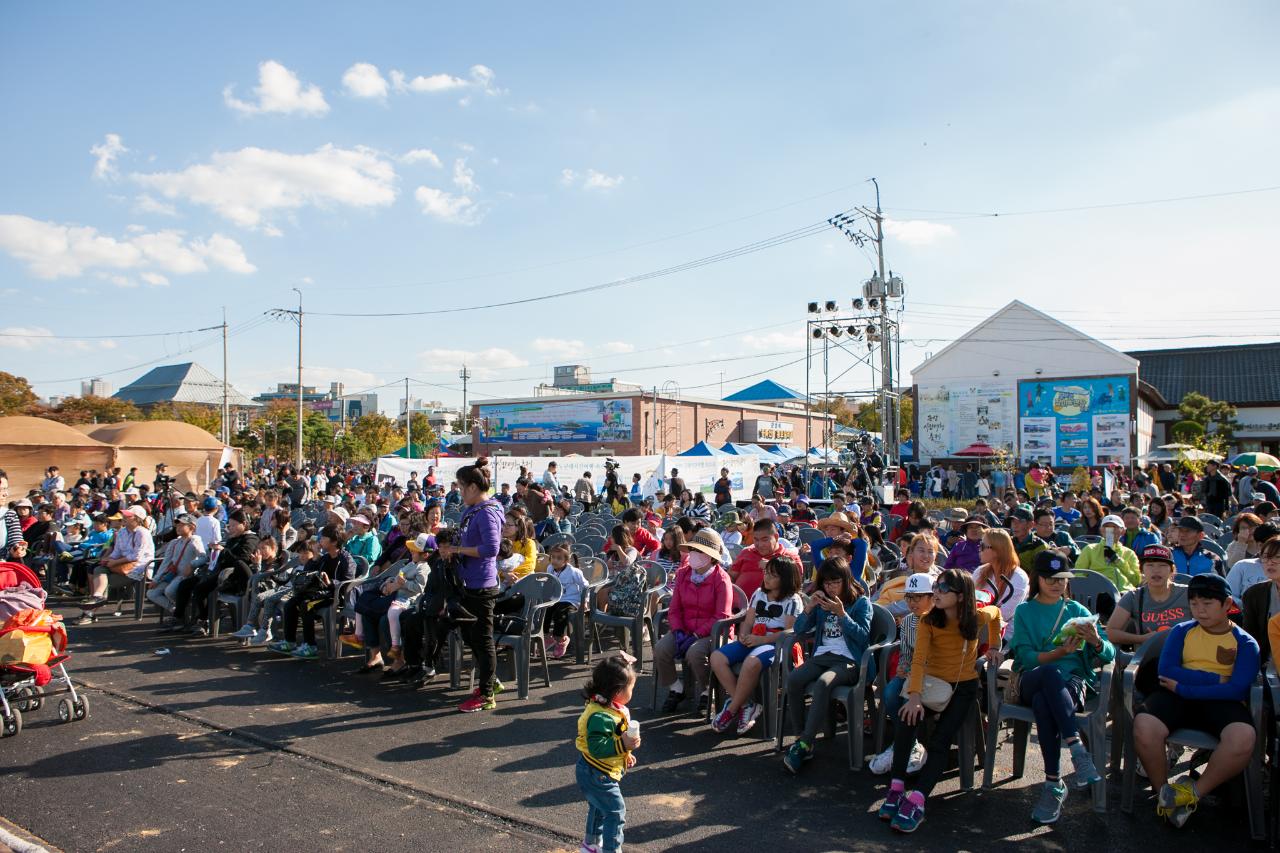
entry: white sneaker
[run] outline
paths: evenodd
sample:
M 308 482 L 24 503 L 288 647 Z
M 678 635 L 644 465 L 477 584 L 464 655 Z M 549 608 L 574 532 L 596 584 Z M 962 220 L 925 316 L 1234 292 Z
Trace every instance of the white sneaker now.
M 272 639 L 271 630 L 263 628 L 256 631 L 249 639 L 249 645 L 254 646 L 262 646 L 268 644 Z
M 230 635 L 235 638 L 242 639 L 247 639 L 251 637 L 257 632 L 253 625 L 246 623 L 242 628 Z
M 907 768 L 907 773 L 917 773 L 925 763 L 927 757 L 927 753 L 923 745 L 917 741 L 913 746 L 912 751 Z
M 870 772 L 876 775 L 883 775 L 889 773 L 892 767 L 893 755 L 894 751 L 892 745 L 882 752 L 872 757 L 868 763 L 868 768 Z

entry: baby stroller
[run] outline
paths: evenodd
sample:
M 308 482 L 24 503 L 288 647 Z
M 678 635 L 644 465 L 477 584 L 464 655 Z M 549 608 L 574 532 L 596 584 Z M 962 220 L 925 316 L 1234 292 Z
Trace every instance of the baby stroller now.
M 63 723 L 86 719 L 88 715 L 88 697 L 76 689 L 66 669 L 66 634 L 60 622 L 42 607 L 46 595 L 35 572 L 18 563 L 0 562 L 0 606 L 0 613 L 13 614 L 0 623 L 0 737 L 14 737 L 22 731 L 23 713 L 38 710 L 50 695 L 68 694 L 58 701 L 58 716 Z M 37 651 L 45 659 L 37 661 L 31 660 L 32 651 Z

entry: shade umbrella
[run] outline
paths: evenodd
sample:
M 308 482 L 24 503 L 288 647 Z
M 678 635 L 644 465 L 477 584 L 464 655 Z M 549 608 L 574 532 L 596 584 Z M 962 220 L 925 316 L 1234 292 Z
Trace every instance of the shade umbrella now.
M 1230 464 L 1243 467 L 1255 466 L 1261 471 L 1275 471 L 1280 470 L 1280 460 L 1270 454 L 1259 452 L 1246 452 L 1237 455 L 1230 460 Z
M 997 452 L 995 449 L 985 442 L 976 442 L 953 454 L 958 457 L 978 457 L 982 458 L 995 456 Z
M 1161 445 L 1158 446 L 1159 449 L 1175 451 L 1190 450 L 1195 449 L 1193 445 L 1175 442 Z

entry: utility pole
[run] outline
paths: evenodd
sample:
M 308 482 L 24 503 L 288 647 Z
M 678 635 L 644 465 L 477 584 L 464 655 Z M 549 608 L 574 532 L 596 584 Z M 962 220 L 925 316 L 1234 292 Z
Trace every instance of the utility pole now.
M 889 335 L 888 303 L 891 291 L 886 272 L 884 256 L 883 219 L 878 181 L 872 178 L 876 193 L 876 210 L 874 220 L 876 228 L 876 242 L 879 278 L 884 284 L 886 291 L 880 302 L 880 329 L 882 428 L 882 438 L 886 459 L 896 466 L 898 462 L 900 434 L 893 367 L 893 349 Z
M 290 288 L 298 294 L 298 309 L 273 309 L 267 313 L 276 318 L 288 318 L 296 322 L 298 329 L 297 374 L 297 427 L 296 460 L 297 468 L 301 470 L 303 463 L 303 387 L 302 382 L 303 360 L 303 320 L 302 293 L 300 288 Z
M 223 309 L 222 336 L 223 366 L 221 430 L 221 439 L 224 445 L 230 445 L 229 403 L 228 388 L 228 333 L 226 317 L 226 310 L 224 305 Z
M 470 430 L 468 426 L 469 414 L 467 391 L 467 384 L 472 375 L 464 363 L 458 375 L 462 382 L 463 389 L 462 406 L 462 425 L 464 435 L 470 436 Z
M 406 429 L 406 459 L 410 459 L 413 457 L 412 438 L 411 415 L 411 410 L 409 394 L 409 378 L 405 377 L 405 407 Z

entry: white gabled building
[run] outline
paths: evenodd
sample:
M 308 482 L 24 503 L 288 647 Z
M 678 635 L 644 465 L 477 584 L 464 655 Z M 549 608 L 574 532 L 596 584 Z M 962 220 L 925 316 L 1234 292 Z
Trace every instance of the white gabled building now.
M 1015 299 L 912 370 L 915 399 L 915 453 L 918 461 L 959 460 L 954 454 L 977 441 L 1007 450 L 1025 460 L 1037 458 L 1068 469 L 1076 464 L 1097 465 L 1148 450 L 1153 426 L 1153 408 L 1139 393 L 1137 360 Z M 1073 407 L 1082 400 L 1111 412 L 1095 423 L 1089 414 Z M 1119 410 L 1129 403 L 1129 423 L 1122 424 Z M 1056 417 L 1075 421 L 1069 424 L 1049 422 Z M 1061 383 L 1068 379 L 1084 380 L 1076 383 Z M 1120 432 L 1129 433 L 1125 443 Z

